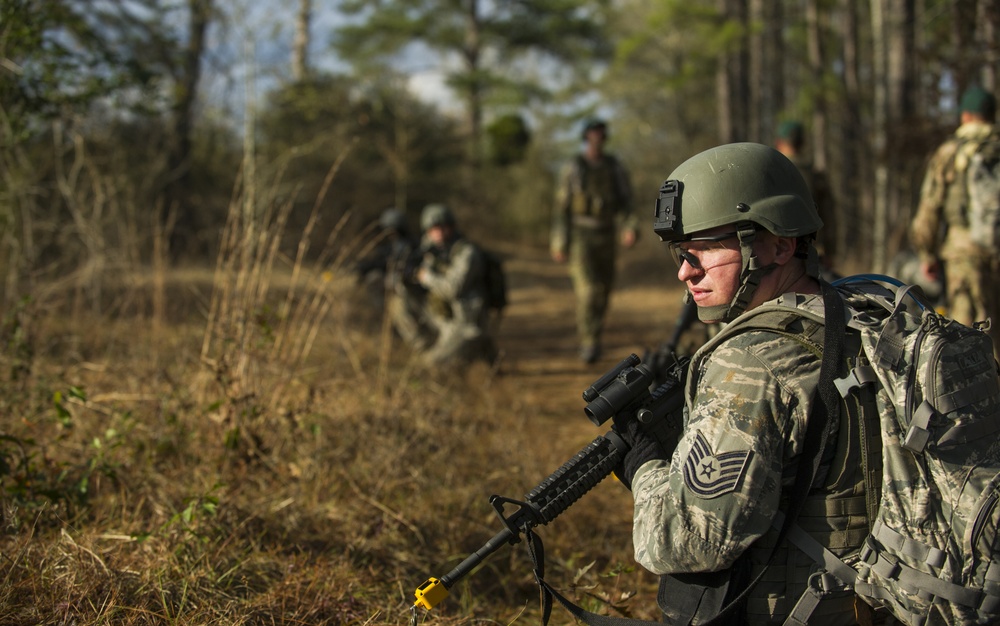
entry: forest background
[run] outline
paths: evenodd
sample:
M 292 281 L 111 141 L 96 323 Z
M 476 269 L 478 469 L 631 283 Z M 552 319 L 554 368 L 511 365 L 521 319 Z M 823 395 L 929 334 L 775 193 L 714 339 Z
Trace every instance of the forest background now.
M 496 524 L 481 496 L 492 488 L 503 494 L 531 487 L 587 439 L 554 418 L 599 371 L 546 368 L 545 333 L 572 341 L 571 309 L 532 309 L 535 291 L 567 294 L 563 278 L 544 262 L 557 168 L 577 150 L 582 120 L 596 115 L 610 120 L 611 148 L 631 170 L 640 218 L 669 171 L 700 149 L 736 140 L 770 143 L 781 120 L 802 120 L 812 161 L 829 177 L 839 212 L 840 267 L 881 270 L 902 249 L 929 153 L 957 126 L 957 98 L 969 84 L 997 91 L 1000 0 L 356 0 L 261 3 L 239 0 L 0 0 L 0 499 L 0 623 L 400 623 L 417 582 L 479 546 Z M 519 294 L 504 337 L 515 359 L 504 377 L 495 368 L 448 376 L 416 369 L 385 323 L 359 305 L 350 265 L 373 244 L 371 224 L 389 205 L 403 209 L 414 226 L 424 204 L 444 201 L 453 207 L 465 232 L 506 255 Z M 601 491 L 567 522 L 556 569 L 594 610 L 653 617 L 649 580 L 628 559 L 628 494 Z M 510 557 L 462 590 L 461 600 L 429 620 L 535 619 L 534 608 L 508 612 L 531 596 L 529 568 Z M 646 233 L 644 259 L 632 262 L 623 298 L 639 316 L 618 348 L 661 339 L 677 304 L 651 300 L 645 287 L 663 290 L 662 258 Z M 441 76 L 445 86 L 428 99 L 415 90 L 415 66 Z M 568 403 L 545 405 L 560 383 Z

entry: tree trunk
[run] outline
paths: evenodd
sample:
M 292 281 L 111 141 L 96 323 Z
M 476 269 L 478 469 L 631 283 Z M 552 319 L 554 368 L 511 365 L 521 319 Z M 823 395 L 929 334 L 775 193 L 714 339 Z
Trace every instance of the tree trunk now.
M 481 27 L 478 0 L 468 0 L 465 39 L 463 50 L 466 66 L 469 75 L 468 94 L 469 158 L 474 167 L 478 167 L 480 162 L 482 137 L 483 99 L 482 86 L 478 75 L 482 45 L 481 34 Z
M 998 73 L 1000 69 L 998 65 L 998 45 L 997 38 L 1000 33 L 1000 0 L 980 0 L 978 8 L 979 13 L 977 20 L 979 48 L 982 52 L 983 63 L 981 84 L 983 88 L 993 93 L 997 92 L 998 82 Z
M 748 95 L 746 140 L 768 144 L 774 140 L 776 121 L 780 111 L 784 83 L 783 66 L 782 3 L 766 0 L 750 0 L 747 7 L 748 19 L 747 47 L 748 53 L 747 89 Z
M 748 131 L 746 136 L 748 140 L 760 143 L 768 143 L 770 139 L 768 120 L 772 114 L 768 105 L 769 85 L 766 79 L 767 71 L 766 38 L 768 34 L 765 26 L 767 19 L 764 0 L 750 0 L 748 5 L 749 21 L 754 27 L 748 34 L 749 83 L 748 116 Z
M 747 21 L 746 6 L 745 0 L 716 0 L 721 22 L 736 22 L 741 30 L 740 40 L 736 42 L 727 42 L 727 48 L 720 53 L 716 73 L 717 114 L 719 138 L 721 143 L 730 143 L 745 139 L 747 135 L 747 102 L 749 98 L 749 89 L 747 83 L 747 62 L 745 38 Z
M 874 271 L 879 272 L 883 271 L 887 264 L 885 245 L 888 226 L 888 203 L 887 122 L 888 117 L 887 58 L 885 15 L 887 0 L 870 0 L 870 12 L 873 46 L 872 54 L 873 96 L 873 114 L 870 152 L 873 156 L 874 162 L 872 245 L 873 255 L 871 264 Z
M 174 87 L 172 109 L 172 135 L 169 141 L 168 176 L 165 191 L 167 223 L 174 223 L 170 239 L 170 255 L 173 260 L 177 260 L 178 256 L 191 251 L 194 238 L 198 229 L 196 210 L 190 205 L 187 192 L 190 176 L 190 159 L 194 110 L 201 71 L 201 60 L 204 52 L 205 36 L 213 11 L 212 0 L 188 0 L 189 20 L 189 36 L 187 45 L 184 50 L 178 74 L 174 76 Z M 174 220 L 169 219 L 171 214 L 175 216 Z
M 840 125 L 842 165 L 840 169 L 840 184 L 833 186 L 843 192 L 838 196 L 838 206 L 845 218 L 838 221 L 838 250 L 844 250 L 849 239 L 863 252 L 858 260 L 865 264 L 869 263 L 868 251 L 873 249 L 872 243 L 861 240 L 862 234 L 871 230 L 848 232 L 849 225 L 863 224 L 862 217 L 873 213 L 869 194 L 862 194 L 861 189 L 872 189 L 868 174 L 872 171 L 867 162 L 865 122 L 861 113 L 862 92 L 859 74 L 858 57 L 859 43 L 858 39 L 859 21 L 856 0 L 847 0 L 843 9 L 841 25 L 842 56 L 844 65 L 843 82 L 845 104 Z
M 952 9 L 952 19 L 955 56 L 953 67 L 957 92 L 959 95 L 978 78 L 976 71 L 979 61 L 975 46 L 976 14 L 976 0 L 953 0 Z
M 733 15 L 739 26 L 739 38 L 734 55 L 735 65 L 731 74 L 735 83 L 734 92 L 741 106 L 735 107 L 734 111 L 737 115 L 736 122 L 736 141 L 747 141 L 750 126 L 749 109 L 746 105 L 750 100 L 749 71 L 749 54 L 747 42 L 747 37 L 750 29 L 749 25 L 747 0 L 731 0 Z
M 764 108 L 766 137 L 769 141 L 773 139 L 776 129 L 776 121 L 783 105 L 783 95 L 785 88 L 785 48 L 783 32 L 784 28 L 784 21 L 783 3 L 776 1 L 767 1 L 766 6 L 765 30 L 766 36 L 765 53 L 766 57 L 765 80 L 766 87 L 765 92 L 767 100 Z
M 302 81 L 308 75 L 308 51 L 310 39 L 310 31 L 312 0 L 299 0 L 299 9 L 296 17 L 292 56 L 292 78 L 297 82 Z
M 826 156 L 826 93 L 824 84 L 825 66 L 819 10 L 819 0 L 808 0 L 805 7 L 806 15 L 809 64 L 811 74 L 817 85 L 813 100 L 812 140 L 813 156 L 813 162 L 816 169 L 825 172 L 827 167 Z
M 907 174 L 913 156 L 908 141 L 914 135 L 916 102 L 915 83 L 913 64 L 916 54 L 914 42 L 915 5 L 913 0 L 889 0 L 886 18 L 886 110 L 886 153 L 900 156 L 886 162 L 889 185 L 887 192 L 886 224 L 895 226 L 886 233 L 885 243 L 887 258 L 891 258 L 906 239 L 911 212 L 910 207 L 914 202 L 912 185 Z

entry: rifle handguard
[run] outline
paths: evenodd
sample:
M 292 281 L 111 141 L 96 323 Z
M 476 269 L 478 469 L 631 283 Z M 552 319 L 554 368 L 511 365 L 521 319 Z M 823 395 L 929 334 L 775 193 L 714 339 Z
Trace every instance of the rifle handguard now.
M 629 444 L 613 430 L 594 440 L 527 494 L 523 502 L 495 495 L 490 500 L 504 528 L 442 578 L 430 578 L 416 589 L 414 607 L 432 608 L 448 595 L 448 590 L 459 580 L 467 575 L 487 557 L 504 545 L 518 543 L 522 535 L 537 526 L 549 523 L 612 473 L 629 451 Z M 683 373 L 650 393 L 651 374 L 646 367 L 639 364 L 639 358 L 633 354 L 597 381 L 583 395 L 588 404 L 587 416 L 597 425 L 622 412 L 627 412 L 654 432 L 661 428 L 660 424 L 652 425 L 649 421 L 679 423 L 679 419 L 669 413 L 677 413 L 684 402 L 679 393 Z M 510 516 L 505 514 L 504 507 L 509 504 L 518 507 Z

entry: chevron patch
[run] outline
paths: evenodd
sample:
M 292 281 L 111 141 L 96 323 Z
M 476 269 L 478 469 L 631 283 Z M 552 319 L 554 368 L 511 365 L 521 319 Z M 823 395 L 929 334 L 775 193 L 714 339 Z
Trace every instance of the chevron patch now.
M 753 450 L 736 451 L 714 454 L 705 438 L 698 432 L 684 465 L 684 482 L 688 489 L 701 498 L 712 499 L 734 491 L 745 472 L 753 455 Z

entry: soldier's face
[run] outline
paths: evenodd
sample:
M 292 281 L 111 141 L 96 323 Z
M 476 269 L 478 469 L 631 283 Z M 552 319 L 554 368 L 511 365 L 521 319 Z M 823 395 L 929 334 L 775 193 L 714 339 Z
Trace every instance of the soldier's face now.
M 443 246 L 448 240 L 452 231 L 451 227 L 445 224 L 431 226 L 427 231 L 427 236 L 432 243 L 437 246 Z
M 672 251 L 680 264 L 677 277 L 685 283 L 698 307 L 709 307 L 729 304 L 734 297 L 738 288 L 742 259 L 735 230 L 732 226 L 724 226 L 697 233 L 694 241 L 682 242 L 673 245 Z

